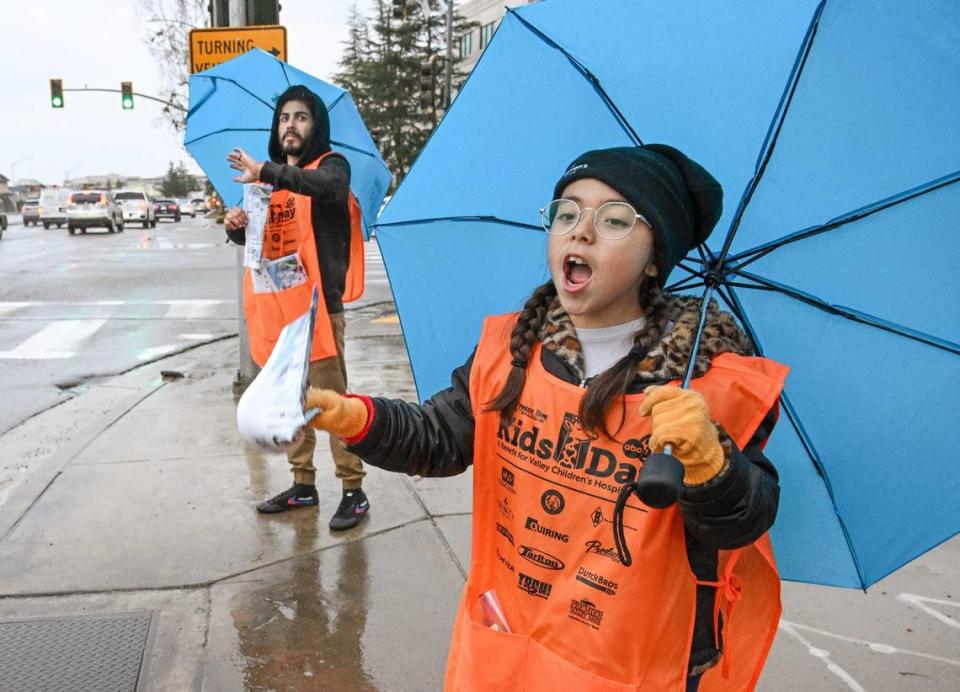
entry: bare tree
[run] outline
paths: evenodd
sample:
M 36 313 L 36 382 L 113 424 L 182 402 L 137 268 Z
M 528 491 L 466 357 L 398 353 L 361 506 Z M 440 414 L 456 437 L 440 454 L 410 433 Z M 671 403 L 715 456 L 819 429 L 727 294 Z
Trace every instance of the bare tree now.
M 162 93 L 157 95 L 186 109 L 188 102 L 189 54 L 189 36 L 191 29 L 209 26 L 208 0 L 139 0 L 141 13 L 145 18 L 147 28 L 145 38 L 148 48 L 157 62 L 162 80 Z M 184 130 L 186 113 L 180 109 L 163 106 L 164 119 L 178 132 Z

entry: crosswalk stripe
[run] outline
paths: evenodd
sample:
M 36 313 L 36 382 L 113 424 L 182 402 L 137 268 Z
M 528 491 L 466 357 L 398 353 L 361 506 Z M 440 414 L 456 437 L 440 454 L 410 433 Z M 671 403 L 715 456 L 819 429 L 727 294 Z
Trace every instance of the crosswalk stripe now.
M 16 359 L 43 360 L 72 358 L 81 343 L 100 329 L 107 320 L 103 319 L 93 320 L 61 320 L 52 322 L 12 350 L 0 352 L 0 359 Z

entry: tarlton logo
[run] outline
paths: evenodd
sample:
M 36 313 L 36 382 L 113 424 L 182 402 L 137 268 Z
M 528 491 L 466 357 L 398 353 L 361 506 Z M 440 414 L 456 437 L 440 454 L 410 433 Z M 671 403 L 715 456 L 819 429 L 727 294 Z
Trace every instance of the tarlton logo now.
M 586 599 L 579 600 L 571 600 L 569 611 L 569 617 L 574 620 L 586 625 L 594 629 L 599 629 L 604 615 L 603 611 L 597 608 L 594 603 Z
M 565 504 L 565 500 L 563 496 L 559 491 L 552 489 L 548 489 L 541 497 L 541 506 L 548 514 L 557 515 L 563 511 Z
M 498 508 L 500 512 L 505 518 L 509 519 L 513 519 L 513 513 L 510 508 L 508 503 L 508 499 L 509 498 L 505 497 L 498 501 Z
M 515 572 L 515 568 L 511 561 L 505 557 L 500 553 L 499 548 L 497 548 L 496 551 L 497 558 L 504 567 L 511 572 Z
M 501 485 L 508 491 L 512 493 L 516 493 L 515 486 L 515 474 L 509 469 L 502 467 L 501 469 L 499 481 Z
M 531 577 L 518 571 L 518 587 L 529 595 L 545 599 L 548 598 L 552 590 L 552 585 L 548 582 Z
M 541 525 L 534 517 L 527 517 L 525 524 L 526 529 L 552 539 L 566 543 L 569 542 L 569 534 L 563 533 L 554 529 Z
M 514 545 L 514 538 L 511 532 L 504 526 L 498 522 L 496 524 L 497 532 L 501 535 L 508 540 L 511 545 Z
M 606 558 L 618 564 L 622 563 L 615 548 L 603 546 L 601 542 L 597 540 L 592 540 L 585 542 L 586 553 L 591 554 L 595 554 Z
M 565 566 L 561 560 L 545 552 L 529 546 L 523 545 L 518 547 L 518 552 L 521 557 L 534 564 L 549 570 L 562 570 Z
M 602 445 L 610 442 L 598 443 L 598 437 L 584 428 L 575 414 L 565 412 L 562 425 L 555 440 L 543 438 L 541 429 L 536 423 L 525 429 L 526 419 L 515 417 L 511 425 L 501 425 L 498 429 L 498 447 L 507 455 L 520 462 L 531 465 L 544 474 L 562 477 L 586 488 L 591 487 L 600 489 L 612 495 L 619 494 L 622 485 L 633 482 L 637 479 L 638 468 L 649 453 L 649 446 L 641 439 L 632 439 L 623 445 L 626 451 L 616 447 L 614 451 Z
M 576 578 L 580 582 L 609 595 L 614 595 L 617 593 L 618 585 L 617 583 L 585 568 L 580 566 Z

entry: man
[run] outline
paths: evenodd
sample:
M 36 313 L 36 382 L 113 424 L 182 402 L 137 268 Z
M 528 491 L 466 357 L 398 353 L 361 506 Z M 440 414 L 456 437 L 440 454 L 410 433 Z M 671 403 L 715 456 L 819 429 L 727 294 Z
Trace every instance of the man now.
M 264 229 L 263 258 L 267 261 L 295 255 L 294 272 L 283 285 L 292 287 L 270 293 L 254 283 L 248 268 L 244 277 L 244 305 L 253 357 L 262 367 L 285 324 L 306 311 L 314 285 L 320 284 L 324 299 L 318 307 L 308 379 L 311 386 L 346 391 L 347 373 L 343 354 L 345 321 L 342 307 L 351 259 L 351 243 L 359 245 L 359 211 L 349 189 L 350 169 L 346 159 L 330 150 L 328 114 L 323 101 L 305 86 L 295 85 L 286 90 L 277 100 L 268 147 L 270 161 L 259 163 L 240 148 L 234 150 L 227 156 L 230 167 L 242 173 L 234 180 L 244 183 L 259 181 L 273 186 L 269 217 Z M 337 475 L 343 486 L 342 500 L 329 525 L 332 530 L 342 530 L 354 527 L 367 514 L 370 504 L 361 487 L 365 473 L 360 458 L 346 451 L 339 437 L 331 436 L 330 444 Z M 275 513 L 318 504 L 313 457 L 316 441 L 315 431 L 308 427 L 302 444 L 288 455 L 294 478 L 293 486 L 256 506 L 260 513 Z M 244 210 L 235 208 L 228 211 L 223 222 L 230 240 L 244 245 L 247 220 Z

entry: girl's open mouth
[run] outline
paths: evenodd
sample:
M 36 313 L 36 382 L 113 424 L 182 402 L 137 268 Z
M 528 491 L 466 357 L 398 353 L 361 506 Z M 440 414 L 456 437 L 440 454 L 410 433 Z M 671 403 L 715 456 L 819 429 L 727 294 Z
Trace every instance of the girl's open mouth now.
M 563 264 L 564 288 L 569 292 L 576 292 L 583 289 L 589 282 L 592 277 L 592 269 L 582 257 L 573 254 L 565 256 Z

